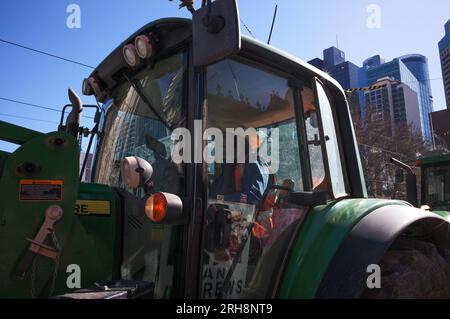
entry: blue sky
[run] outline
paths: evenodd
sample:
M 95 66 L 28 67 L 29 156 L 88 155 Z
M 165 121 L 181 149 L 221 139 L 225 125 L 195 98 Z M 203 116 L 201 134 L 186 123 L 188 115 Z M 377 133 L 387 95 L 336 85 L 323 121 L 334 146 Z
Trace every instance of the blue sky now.
M 418 53 L 428 56 L 435 110 L 444 108 L 445 103 L 437 43 L 444 36 L 444 24 L 450 17 L 450 0 L 419 1 L 415 0 L 310 0 L 240 0 L 239 5 L 241 18 L 259 40 L 267 40 L 275 4 L 279 5 L 278 15 L 271 44 L 306 60 L 322 56 L 323 49 L 336 44 L 336 35 L 338 35 L 340 49 L 346 52 L 346 58 L 359 66 L 366 58 L 380 53 L 388 60 L 405 54 Z M 177 16 L 189 17 L 187 10 L 178 10 L 178 1 L 158 0 L 130 0 L 126 1 L 88 0 L 57 1 L 53 0 L 2 0 L 0 14 L 0 38 L 18 43 L 95 66 L 129 35 L 148 22 L 162 17 Z M 0 97 L 18 100 L 59 109 L 67 102 L 67 88 L 72 87 L 81 92 L 82 79 L 90 73 L 89 69 L 0 43 Z M 0 100 L 0 119 L 44 132 L 55 130 L 60 115 L 56 112 L 38 109 Z M 65 25 L 69 13 L 65 12 L 70 3 L 78 4 L 81 9 L 81 29 L 70 29 Z M 370 4 L 377 4 L 381 10 L 381 28 L 369 29 L 366 22 L 370 14 L 366 10 Z M 52 123 L 12 118 L 1 114 L 6 114 L 40 119 Z M 13 146 L 0 142 L 0 149 L 13 150 Z M 94 102 L 92 98 L 82 97 L 86 104 Z M 197 7 L 202 1 L 196 0 Z M 248 33 L 242 25 L 243 33 Z

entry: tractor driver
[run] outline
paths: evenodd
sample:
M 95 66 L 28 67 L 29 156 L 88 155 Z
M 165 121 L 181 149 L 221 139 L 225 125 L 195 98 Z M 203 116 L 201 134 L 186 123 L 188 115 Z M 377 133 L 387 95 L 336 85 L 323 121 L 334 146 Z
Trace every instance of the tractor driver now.
M 257 154 L 262 139 L 258 136 L 254 137 L 245 136 L 245 163 L 237 163 L 237 138 L 244 138 L 242 137 L 235 137 L 234 150 L 234 163 L 224 163 L 218 177 L 213 182 L 210 193 L 213 198 L 222 199 L 225 201 L 245 203 L 259 205 L 268 186 L 269 182 L 269 170 L 263 159 L 259 158 Z M 250 154 L 254 155 L 255 161 L 250 162 Z

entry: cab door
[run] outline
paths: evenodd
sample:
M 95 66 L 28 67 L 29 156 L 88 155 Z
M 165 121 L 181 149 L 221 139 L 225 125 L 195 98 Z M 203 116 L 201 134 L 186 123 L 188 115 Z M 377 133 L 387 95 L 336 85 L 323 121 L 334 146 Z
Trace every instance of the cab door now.
M 301 149 L 306 144 L 304 126 L 298 124 L 296 96 L 300 91 L 290 85 L 289 76 L 279 71 L 267 68 L 247 60 L 239 58 L 222 61 L 207 68 L 207 106 L 204 138 L 207 142 L 204 150 L 208 157 L 204 159 L 207 185 L 202 237 L 199 294 L 200 298 L 269 298 L 278 279 L 279 270 L 288 250 L 292 238 L 308 214 L 309 207 L 290 203 L 287 199 L 288 193 L 307 191 L 312 183 L 308 158 L 302 159 L 305 154 Z M 325 174 L 323 164 L 313 172 L 318 179 Z M 323 163 L 320 143 L 316 156 L 321 157 L 315 162 Z M 312 88 L 308 88 L 309 98 L 315 99 Z

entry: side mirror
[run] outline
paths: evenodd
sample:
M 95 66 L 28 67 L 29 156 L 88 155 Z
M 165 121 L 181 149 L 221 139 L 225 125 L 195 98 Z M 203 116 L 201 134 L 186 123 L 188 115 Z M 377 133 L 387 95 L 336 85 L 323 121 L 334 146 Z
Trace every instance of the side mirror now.
M 391 158 L 391 163 L 395 165 L 406 172 L 407 173 L 406 177 L 406 181 L 407 201 L 410 203 L 415 207 L 418 207 L 417 185 L 417 179 L 415 174 L 411 167 L 404 163 L 394 158 Z
M 395 182 L 398 183 L 403 183 L 404 181 L 404 177 L 403 170 L 399 168 L 399 169 L 396 170 L 395 175 Z
M 241 42 L 240 23 L 237 0 L 217 0 L 194 12 L 193 17 L 193 59 L 195 68 L 215 63 L 239 52 L 241 47 Z
M 122 179 L 125 185 L 130 188 L 136 188 L 140 187 L 149 188 L 150 186 L 151 178 L 153 174 L 153 169 L 150 163 L 143 159 L 139 157 L 133 156 L 135 157 L 127 157 L 121 160 L 121 173 Z

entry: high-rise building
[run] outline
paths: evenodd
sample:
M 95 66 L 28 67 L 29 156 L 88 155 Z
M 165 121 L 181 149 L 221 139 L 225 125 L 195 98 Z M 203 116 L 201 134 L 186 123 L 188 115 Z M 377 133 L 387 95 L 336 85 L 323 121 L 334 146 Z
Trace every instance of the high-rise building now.
M 403 124 L 410 125 L 416 130 L 421 131 L 421 121 L 418 94 L 407 85 L 399 81 L 389 77 L 379 79 L 376 83 L 377 88 L 364 92 L 366 109 L 370 109 L 371 112 L 372 120 L 381 122 L 387 125 L 390 135 L 394 135 L 396 127 Z
M 324 70 L 324 61 L 322 59 L 318 58 L 314 58 L 314 59 L 309 61 L 308 63 L 312 65 L 321 70 Z
M 447 108 L 450 109 L 450 19 L 445 26 L 445 35 L 439 43 L 439 48 L 442 70 L 444 85 Z
M 359 87 L 359 76 L 358 74 L 359 70 L 358 66 L 349 61 L 345 61 L 335 66 L 330 70 L 329 69 L 329 74 L 334 78 L 341 84 L 344 89 L 348 89 L 355 88 Z
M 378 67 L 383 64 L 385 63 L 385 58 L 379 55 L 376 55 L 367 59 L 363 62 L 363 68 L 366 70 L 371 68 Z
M 312 65 L 328 73 L 340 83 L 344 89 L 355 88 L 359 86 L 359 67 L 349 61 L 346 61 L 344 52 L 334 47 L 323 50 L 323 60 L 319 58 L 316 58 L 308 62 Z
M 345 53 L 337 48 L 335 47 L 331 47 L 327 49 L 326 48 L 323 52 L 324 64 L 325 69 L 330 70 L 334 67 L 344 62 L 345 62 Z
M 375 84 L 382 78 L 389 77 L 401 82 L 405 84 L 417 94 L 419 99 L 420 118 L 422 135 L 424 141 L 428 144 L 432 144 L 432 134 L 429 119 L 429 112 L 431 103 L 430 98 L 430 93 L 425 89 L 426 85 L 422 86 L 422 91 L 420 81 L 415 77 L 413 73 L 399 57 L 389 62 L 383 63 L 378 66 L 368 68 L 364 70 L 365 74 L 366 84 L 368 86 Z
M 345 53 L 335 47 L 331 47 L 323 51 L 323 60 L 318 58 L 312 59 L 309 63 L 318 68 L 326 72 L 339 82 L 344 89 L 359 88 L 359 67 L 353 63 L 345 60 Z M 360 107 L 357 93 L 353 93 L 349 98 L 350 110 L 353 116 L 357 110 L 358 112 Z
M 380 55 L 376 55 L 367 59 L 363 62 L 363 66 L 359 69 L 358 73 L 359 81 L 359 87 L 363 88 L 367 86 L 367 80 L 366 71 L 369 69 L 377 67 L 385 63 L 385 58 Z M 359 100 L 361 115 L 363 118 L 365 115 L 365 95 L 362 91 L 358 93 L 359 97 Z
M 397 58 L 402 61 L 411 72 L 418 81 L 419 83 L 419 95 L 421 107 L 421 114 L 423 121 L 422 126 L 425 125 L 425 131 L 432 133 L 431 126 L 429 120 L 429 114 L 434 111 L 433 102 L 429 72 L 428 64 L 428 60 L 425 56 L 418 54 L 410 54 L 412 55 L 407 55 Z
M 430 113 L 430 119 L 433 131 L 433 143 L 435 148 L 442 148 L 450 150 L 450 109 L 447 109 L 439 111 Z

